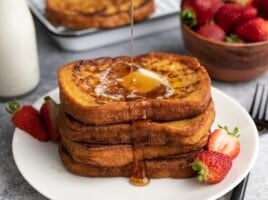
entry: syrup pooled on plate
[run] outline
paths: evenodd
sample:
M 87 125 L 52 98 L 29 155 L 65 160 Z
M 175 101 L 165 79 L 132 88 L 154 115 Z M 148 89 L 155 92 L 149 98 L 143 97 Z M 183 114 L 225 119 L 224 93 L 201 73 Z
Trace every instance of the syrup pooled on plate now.
M 144 165 L 143 158 L 143 147 L 142 149 L 138 149 L 134 143 L 133 152 L 134 158 L 133 167 L 133 171 L 131 176 L 130 177 L 129 181 L 132 185 L 137 186 L 145 186 L 149 184 L 150 180 L 146 175 L 146 169 Z

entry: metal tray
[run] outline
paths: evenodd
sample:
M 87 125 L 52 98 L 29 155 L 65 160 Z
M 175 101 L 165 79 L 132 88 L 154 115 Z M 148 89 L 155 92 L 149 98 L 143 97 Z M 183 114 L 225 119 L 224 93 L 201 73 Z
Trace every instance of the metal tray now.
M 34 16 L 37 18 L 57 44 L 63 49 L 69 51 L 80 51 L 87 50 L 112 44 L 130 39 L 130 25 L 107 30 L 98 29 L 71 30 L 61 26 L 57 27 L 53 25 L 46 19 L 45 14 L 45 0 L 28 0 L 28 4 Z M 135 24 L 134 33 L 135 38 L 155 33 L 174 28 L 179 26 L 179 20 L 178 16 L 179 8 L 179 0 L 155 0 L 156 6 L 156 11 L 147 19 L 139 23 Z

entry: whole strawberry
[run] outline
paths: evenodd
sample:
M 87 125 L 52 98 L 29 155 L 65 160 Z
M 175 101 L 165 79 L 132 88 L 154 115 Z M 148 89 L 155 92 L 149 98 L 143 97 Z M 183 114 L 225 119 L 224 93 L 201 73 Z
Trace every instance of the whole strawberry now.
M 200 26 L 212 20 L 216 12 L 223 4 L 222 0 L 205 0 L 207 1 L 201 0 L 183 0 L 181 6 L 181 11 L 180 15 L 183 23 L 189 26 L 190 27 Z
M 215 15 L 215 23 L 218 25 L 228 34 L 234 31 L 238 25 L 242 24 L 242 23 L 254 18 L 257 16 L 257 10 L 256 8 L 251 6 L 247 7 L 244 7 L 243 5 L 236 3 L 227 3 L 222 6 Z
M 266 0 L 254 0 L 253 2 L 254 6 L 259 10 L 260 17 L 261 16 L 268 19 L 268 1 Z
M 225 1 L 228 2 L 237 3 L 242 5 L 245 6 L 249 6 L 253 5 L 253 0 L 227 0 L 229 1 Z
M 218 152 L 208 151 L 204 151 L 196 155 L 192 164 L 192 169 L 196 171 L 197 171 L 198 175 L 197 177 L 199 181 L 213 184 L 218 183 L 222 181 L 229 171 L 232 165 L 232 159 L 227 155 Z
M 223 29 L 217 25 L 215 24 L 206 24 L 198 28 L 197 33 L 209 39 L 210 39 L 218 41 L 224 41 L 226 35 Z
M 45 124 L 49 134 L 51 140 L 56 142 L 59 141 L 60 137 L 59 133 L 58 132 L 57 121 L 57 117 L 59 112 L 59 108 L 55 101 L 51 98 L 48 96 L 44 98 L 45 102 L 42 105 L 40 109 L 40 113 L 43 120 Z
M 236 32 L 237 35 L 242 39 L 247 42 L 258 42 L 268 40 L 268 21 L 263 19 L 264 18 L 255 18 L 237 27 Z
M 19 128 L 29 134 L 41 141 L 48 141 L 49 137 L 41 117 L 39 113 L 34 107 L 30 105 L 26 105 L 21 107 L 17 100 L 10 103 L 6 109 L 8 112 L 13 114 L 11 120 L 15 127 Z

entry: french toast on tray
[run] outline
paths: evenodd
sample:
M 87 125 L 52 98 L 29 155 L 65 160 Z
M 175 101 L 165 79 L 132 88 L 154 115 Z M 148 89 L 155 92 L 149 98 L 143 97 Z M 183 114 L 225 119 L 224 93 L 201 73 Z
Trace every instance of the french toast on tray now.
M 112 176 L 134 176 L 139 169 L 138 178 L 142 174 L 149 178 L 156 178 L 166 177 L 181 178 L 190 177 L 194 175 L 190 165 L 195 154 L 203 150 L 207 143 L 209 131 L 215 116 L 214 104 L 211 95 L 210 79 L 206 71 L 197 60 L 191 57 L 167 53 L 154 52 L 134 57 L 101 58 L 89 60 L 83 60 L 74 62 L 61 67 L 58 72 L 58 76 L 61 104 L 58 122 L 61 139 L 59 150 L 62 161 L 68 170 L 78 175 L 95 177 Z
M 62 25 L 71 29 L 101 28 L 112 28 L 122 26 L 130 23 L 131 19 L 130 15 L 131 1 L 129 0 L 46 0 L 46 15 L 48 19 L 52 24 L 57 25 Z M 133 16 L 135 22 L 141 21 L 148 17 L 149 15 L 153 13 L 155 8 L 153 0 L 134 0 L 133 3 L 134 7 L 134 11 Z

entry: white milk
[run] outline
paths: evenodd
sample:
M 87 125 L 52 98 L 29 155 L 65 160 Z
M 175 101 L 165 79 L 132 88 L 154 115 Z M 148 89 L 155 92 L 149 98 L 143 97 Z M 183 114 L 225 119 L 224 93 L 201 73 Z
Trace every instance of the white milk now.
M 0 0 L 0 97 L 15 97 L 27 93 L 36 87 L 39 81 L 39 71 L 37 50 L 35 32 L 33 20 L 27 4 L 25 0 Z

